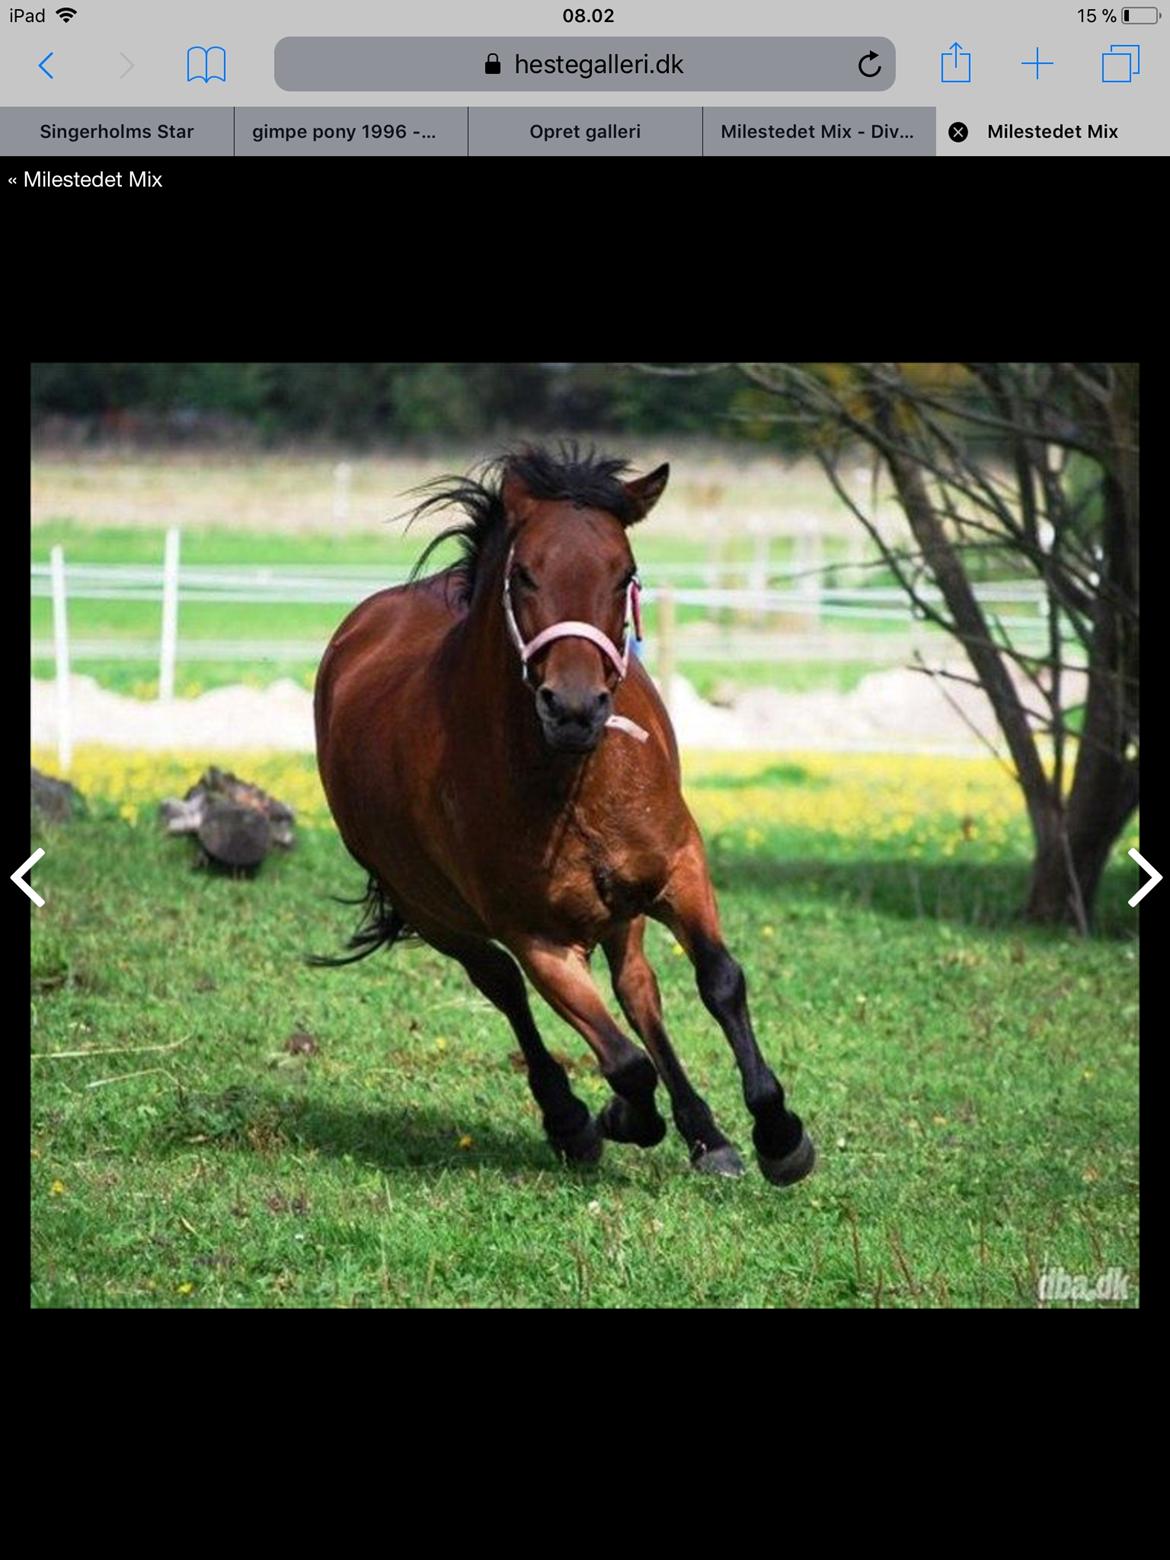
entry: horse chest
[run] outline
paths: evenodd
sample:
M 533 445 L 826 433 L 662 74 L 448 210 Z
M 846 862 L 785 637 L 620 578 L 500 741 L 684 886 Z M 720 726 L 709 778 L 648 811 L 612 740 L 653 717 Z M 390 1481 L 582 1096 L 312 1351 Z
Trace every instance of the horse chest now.
M 640 848 L 637 842 L 591 826 L 578 818 L 568 832 L 568 847 L 563 853 L 559 864 L 565 904 L 592 920 L 624 920 L 643 912 L 661 889 L 665 873 L 655 854 Z

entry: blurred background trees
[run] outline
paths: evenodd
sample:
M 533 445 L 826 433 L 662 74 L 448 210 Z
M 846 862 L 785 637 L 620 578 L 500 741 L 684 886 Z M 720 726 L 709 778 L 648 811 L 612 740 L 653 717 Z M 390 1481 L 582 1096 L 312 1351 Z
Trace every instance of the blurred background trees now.
M 34 429 L 56 419 L 73 419 L 97 439 L 111 432 L 157 438 L 219 436 L 227 429 L 268 443 L 307 436 L 359 448 L 392 440 L 499 438 L 582 429 L 599 434 L 685 433 L 740 439 L 767 439 L 786 451 L 795 444 L 767 421 L 753 422 L 752 413 L 769 411 L 771 398 L 730 369 L 664 386 L 627 364 L 289 364 L 155 364 L 37 364 L 32 371 L 31 398 Z

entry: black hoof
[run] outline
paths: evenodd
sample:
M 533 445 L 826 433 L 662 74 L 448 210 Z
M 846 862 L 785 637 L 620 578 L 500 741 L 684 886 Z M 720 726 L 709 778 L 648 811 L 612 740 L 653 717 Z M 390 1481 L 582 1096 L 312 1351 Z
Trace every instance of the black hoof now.
M 656 1112 L 648 1117 L 645 1113 L 634 1114 L 624 1100 L 615 1097 L 600 1111 L 595 1119 L 596 1125 L 602 1136 L 616 1142 L 631 1143 L 644 1148 L 653 1147 L 661 1143 L 667 1132 L 666 1122 Z
M 808 1133 L 804 1131 L 796 1148 L 780 1159 L 769 1159 L 757 1151 L 757 1160 L 762 1173 L 769 1182 L 775 1185 L 790 1185 L 805 1177 L 813 1170 L 816 1159 L 815 1147 Z
M 698 1158 L 692 1160 L 692 1168 L 700 1173 L 717 1175 L 727 1177 L 739 1177 L 745 1173 L 745 1167 L 735 1148 L 728 1144 L 702 1153 Z
M 590 1118 L 582 1130 L 566 1138 L 549 1138 L 550 1143 L 557 1155 L 566 1163 L 580 1165 L 594 1165 L 601 1159 L 603 1148 L 603 1139 L 595 1121 Z

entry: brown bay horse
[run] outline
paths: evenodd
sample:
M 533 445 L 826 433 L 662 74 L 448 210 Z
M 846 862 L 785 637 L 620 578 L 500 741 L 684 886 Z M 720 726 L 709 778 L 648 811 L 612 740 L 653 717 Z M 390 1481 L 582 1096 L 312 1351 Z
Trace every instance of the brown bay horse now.
M 428 545 L 409 584 L 378 592 L 353 611 L 336 632 L 321 662 L 315 696 L 318 760 L 325 791 L 343 841 L 370 877 L 365 917 L 350 944 L 357 959 L 412 932 L 462 965 L 473 983 L 509 1020 L 525 1057 L 529 1079 L 551 1146 L 569 1162 L 594 1163 L 605 1139 L 651 1147 L 666 1134 L 655 1100 L 659 1078 L 697 1170 L 740 1175 L 744 1166 L 683 1070 L 665 1029 L 657 981 L 642 946 L 647 915 L 669 927 L 694 964 L 700 998 L 726 1034 L 740 1071 L 760 1168 L 771 1182 L 788 1185 L 813 1169 L 814 1146 L 756 1045 L 742 969 L 725 946 L 700 834 L 681 795 L 678 751 L 668 715 L 647 672 L 628 647 L 639 587 L 627 529 L 644 518 L 667 485 L 668 466 L 626 481 L 627 464 L 562 446 L 557 452 L 529 449 L 501 457 L 472 478 L 440 479 L 414 513 L 454 506 L 465 518 Z M 523 976 L 589 1044 L 615 1097 L 593 1119 L 535 1027 Z M 604 950 L 618 1002 L 641 1047 L 614 1021 L 593 981 L 588 960 L 598 945 Z M 433 547 L 450 535 L 460 540 L 464 559 L 440 574 L 418 577 Z

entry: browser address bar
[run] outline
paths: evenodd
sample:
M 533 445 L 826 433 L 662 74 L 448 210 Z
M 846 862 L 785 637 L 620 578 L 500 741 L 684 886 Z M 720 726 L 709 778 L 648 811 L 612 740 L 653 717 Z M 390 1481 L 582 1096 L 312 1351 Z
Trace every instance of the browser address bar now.
M 290 92 L 573 91 L 710 91 L 882 92 L 894 84 L 896 64 L 894 45 L 886 37 L 847 37 L 531 38 L 285 37 L 275 46 L 275 77 L 278 87 Z

